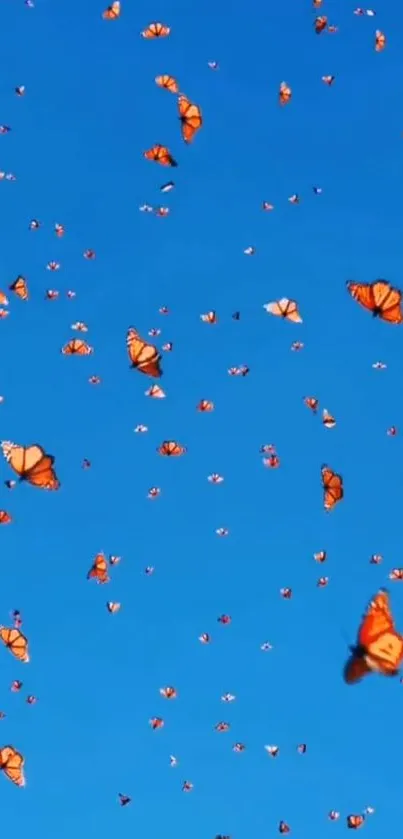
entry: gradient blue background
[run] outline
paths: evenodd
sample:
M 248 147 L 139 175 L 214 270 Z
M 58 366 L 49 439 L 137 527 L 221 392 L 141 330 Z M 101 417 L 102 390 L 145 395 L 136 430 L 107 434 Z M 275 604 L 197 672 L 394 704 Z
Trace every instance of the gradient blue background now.
M 341 669 L 364 606 L 393 566 L 401 565 L 402 440 L 385 435 L 389 425 L 402 425 L 403 331 L 373 320 L 346 295 L 345 280 L 371 281 L 380 275 L 401 286 L 402 65 L 403 15 L 398 3 L 385 0 L 375 19 L 354 17 L 354 4 L 328 3 L 323 9 L 340 32 L 315 37 L 311 4 L 218 3 L 123 3 L 120 21 L 102 21 L 103 3 L 38 0 L 33 10 L 17 0 L 2 0 L 1 119 L 13 132 L 0 138 L 1 170 L 16 172 L 16 183 L 0 182 L 2 289 L 23 273 L 29 282 L 30 302 L 10 299 L 10 317 L 0 323 L 1 438 L 27 444 L 38 441 L 54 454 L 62 489 L 52 495 L 24 486 L 1 491 L 0 502 L 15 518 L 1 533 L 1 622 L 7 624 L 12 608 L 21 609 L 33 659 L 26 668 L 1 649 L 1 738 L 26 754 L 27 788 L 22 791 L 0 778 L 3 833 L 47 838 L 174 835 L 180 839 L 211 839 L 219 832 L 241 839 L 275 836 L 280 818 L 290 823 L 295 838 L 326 839 L 346 827 L 326 821 L 330 808 L 359 814 L 367 804 L 377 808 L 364 827 L 367 837 L 401 836 L 401 684 L 374 677 L 351 689 L 342 682 Z M 125 331 L 132 324 L 145 336 L 151 327 L 163 328 L 160 343 L 173 340 L 174 352 L 164 356 L 164 402 L 144 397 L 150 381 L 127 367 Z M 174 75 L 187 95 L 202 106 L 205 125 L 189 149 L 181 142 L 175 98 L 153 83 L 161 72 Z M 344 475 L 345 501 L 328 516 L 323 512 L 320 467 L 324 461 Z M 60 356 L 75 320 L 85 320 L 96 354 L 88 359 Z M 86 582 L 86 573 L 97 550 L 123 556 L 108 587 Z M 265 313 L 262 304 L 285 295 L 298 300 L 304 321 L 302 327 L 278 321 Z M 142 159 L 142 151 L 157 142 L 167 143 L 180 165 L 168 171 Z M 315 395 L 338 419 L 331 432 L 302 405 L 306 395 Z M 168 437 L 187 445 L 189 455 L 177 461 L 159 459 L 155 448 Z M 165 41 L 145 42 L 138 34 L 153 19 L 169 24 L 173 32 Z M 282 461 L 280 470 L 264 470 L 258 450 L 263 443 L 275 443 Z M 171 215 L 164 219 L 138 212 L 142 203 L 170 205 Z M 276 96 L 282 79 L 294 89 L 291 106 L 279 109 Z M 396 622 L 403 630 L 403 599 L 398 584 L 391 585 Z M 379 26 L 389 38 L 384 54 L 374 53 L 374 31 Z M 229 378 L 228 367 L 245 363 L 252 369 L 248 378 Z M 175 685 L 180 697 L 169 704 L 158 695 L 160 686 Z M 201 398 L 215 401 L 215 414 L 199 415 L 195 408 Z M 216 327 L 202 324 L 198 315 L 213 308 L 219 313 Z M 152 733 L 147 720 L 156 714 L 166 718 L 165 729 Z M 122 602 L 121 613 L 111 617 L 104 607 L 108 599 Z M 225 476 L 222 486 L 210 486 L 206 476 L 216 470 Z M 219 735 L 212 729 L 219 720 L 231 721 L 231 732 Z M 274 762 L 262 747 L 277 742 L 282 752 Z M 163 196 L 158 188 L 173 175 L 177 189 Z M 133 796 L 131 807 L 119 808 L 117 791 Z M 328 565 L 317 566 L 312 554 L 326 548 Z M 201 632 L 211 632 L 214 642 L 205 648 L 196 640 Z M 61 289 L 59 301 L 43 300 L 48 287 Z M 14 678 L 25 681 L 21 695 L 8 692 Z M 56 221 L 66 226 L 66 236 L 59 241 L 52 230 Z M 44 270 L 49 259 L 62 262 L 58 275 Z M 331 576 L 327 590 L 315 588 L 320 573 Z M 163 489 L 154 503 L 145 496 L 153 484 Z M 219 700 L 226 690 L 238 696 L 230 707 Z M 216 624 L 222 611 L 232 615 L 231 627 Z M 282 586 L 294 588 L 291 603 L 279 597 Z M 337 75 L 332 89 L 321 84 L 323 74 Z M 372 553 L 384 554 L 383 566 L 368 564 Z M 132 433 L 137 423 L 149 425 L 148 436 Z M 94 263 L 82 259 L 85 248 L 97 250 Z M 294 339 L 306 343 L 300 354 L 289 351 Z M 231 529 L 227 540 L 214 535 L 220 525 Z M 180 791 L 185 778 L 195 785 L 191 795 Z M 35 707 L 24 704 L 27 692 L 39 696 Z M 276 205 L 272 214 L 260 210 L 263 199 Z M 237 740 L 247 745 L 243 755 L 230 750 Z M 43 223 L 36 233 L 27 228 L 32 217 Z M 15 97 L 14 86 L 26 84 L 25 98 Z M 377 359 L 389 364 L 384 372 L 370 368 Z M 87 384 L 93 374 L 103 377 L 99 388 Z M 275 649 L 263 654 L 259 645 L 268 639 Z M 309 746 L 305 757 L 295 751 L 302 740 Z M 180 766 L 171 770 L 168 755 L 176 754 Z M 93 462 L 90 471 L 80 469 L 84 456 Z M 220 62 L 219 72 L 208 70 L 209 59 Z M 143 575 L 147 564 L 157 567 L 153 577 Z M 164 304 L 172 311 L 166 319 L 157 312 Z M 78 292 L 75 301 L 65 299 L 67 288 Z M 1 480 L 13 477 L 4 461 Z M 250 244 L 257 249 L 254 257 L 242 253 Z M 297 191 L 299 207 L 286 200 Z

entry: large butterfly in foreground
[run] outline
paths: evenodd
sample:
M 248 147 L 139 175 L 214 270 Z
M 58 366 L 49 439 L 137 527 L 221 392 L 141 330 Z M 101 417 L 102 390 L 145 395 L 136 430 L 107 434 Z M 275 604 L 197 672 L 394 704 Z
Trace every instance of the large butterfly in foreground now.
M 132 327 L 128 329 L 126 341 L 128 354 L 132 367 L 149 376 L 155 378 L 161 377 L 162 373 L 160 364 L 161 356 L 156 347 L 148 342 L 143 340 L 135 329 Z
M 54 456 L 47 454 L 43 448 L 37 444 L 26 447 L 7 441 L 1 442 L 1 449 L 6 460 L 13 470 L 18 476 L 21 482 L 27 482 L 36 487 L 49 490 L 56 490 L 60 488 L 60 483 L 53 468 Z
M 396 632 L 392 615 L 390 610 L 388 594 L 385 590 L 380 590 L 369 604 L 360 626 L 355 647 L 351 648 L 352 655 L 347 662 L 344 669 L 344 679 L 349 684 L 359 681 L 368 673 L 375 672 L 387 676 L 397 675 L 403 658 L 403 637 Z
M 400 290 L 393 287 L 385 280 L 379 279 L 373 283 L 364 284 L 352 282 L 347 282 L 347 289 L 350 294 L 362 307 L 367 309 L 372 312 L 373 316 L 393 324 L 399 324 L 403 322 L 403 314 L 401 308 L 402 294 Z
M 0 748 L 0 769 L 10 781 L 11 781 L 17 786 L 21 787 L 25 786 L 25 780 L 23 768 L 24 766 L 24 756 L 16 750 L 13 746 L 8 745 Z

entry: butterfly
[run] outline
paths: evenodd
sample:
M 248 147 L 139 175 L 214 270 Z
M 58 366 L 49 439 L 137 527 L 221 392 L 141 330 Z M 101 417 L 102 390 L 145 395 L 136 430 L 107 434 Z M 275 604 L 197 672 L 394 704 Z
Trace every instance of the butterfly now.
M 23 772 L 24 758 L 13 746 L 7 745 L 0 749 L 0 770 L 3 771 L 7 778 L 13 782 L 16 785 L 21 787 L 25 785 L 25 780 Z
M 14 471 L 19 477 L 20 481 L 25 481 L 39 488 L 51 490 L 56 490 L 60 488 L 60 483 L 53 468 L 54 456 L 47 454 L 43 448 L 37 444 L 33 444 L 27 447 L 21 446 L 9 441 L 5 441 L 0 444 L 4 457 Z
M 282 105 L 288 104 L 291 100 L 292 96 L 292 91 L 291 89 L 284 80 L 280 85 L 279 92 L 279 103 Z
M 157 162 L 161 165 L 166 166 L 176 167 L 179 165 L 177 163 L 170 153 L 167 147 L 160 144 L 157 144 L 143 153 L 145 158 L 145 159 Z
M 115 20 L 120 16 L 121 6 L 120 2 L 114 2 L 106 8 L 102 15 L 103 19 L 108 20 Z
M 160 365 L 161 356 L 156 347 L 146 341 L 142 340 L 138 332 L 133 327 L 129 327 L 127 334 L 126 343 L 129 357 L 132 367 L 149 376 L 155 378 L 161 378 L 162 372 Z
M 158 86 L 167 90 L 172 93 L 178 93 L 179 89 L 176 79 L 169 75 L 164 75 L 156 76 L 155 81 Z
M 160 455 L 165 456 L 171 457 L 172 456 L 177 457 L 182 455 L 186 453 L 187 449 L 183 446 L 175 441 L 164 441 L 161 445 L 157 450 Z
M 9 290 L 13 291 L 20 299 L 25 301 L 29 298 L 28 287 L 25 279 L 23 276 L 19 275 L 13 283 L 9 286 Z
M 170 33 L 170 27 L 163 24 L 159 22 L 152 22 L 147 28 L 141 32 L 141 36 L 146 39 L 152 39 L 162 37 L 167 37 Z
M 384 590 L 380 590 L 370 602 L 360 625 L 356 644 L 351 650 L 352 654 L 346 664 L 344 670 L 344 680 L 349 684 L 355 683 L 371 672 L 377 672 L 386 676 L 397 675 L 399 667 L 403 659 L 403 637 L 396 632 L 392 615 L 390 610 L 388 593 Z
M 0 639 L 16 659 L 25 663 L 29 663 L 28 644 L 27 638 L 15 627 L 10 628 L 0 626 Z
M 90 569 L 87 574 L 87 580 L 96 579 L 99 584 L 103 584 L 107 583 L 111 580 L 108 575 L 108 564 L 105 556 L 102 552 L 96 555 L 96 556 Z
M 377 30 L 375 34 L 375 52 L 379 52 L 383 51 L 386 45 L 386 37 L 384 33 L 379 30 Z
M 374 317 L 378 317 L 383 320 L 390 323 L 398 324 L 403 322 L 403 314 L 401 310 L 401 306 L 402 294 L 400 290 L 393 287 L 385 280 L 380 279 L 372 283 L 363 283 L 347 282 L 347 289 L 351 296 L 363 307 L 371 311 Z
M 61 353 L 65 355 L 77 355 L 81 356 L 93 354 L 93 347 L 89 346 L 84 340 L 80 339 L 72 339 L 63 346 Z
M 269 313 L 276 316 L 281 317 L 295 323 L 301 323 L 302 319 L 299 313 L 297 302 L 286 298 L 279 299 L 281 300 L 270 303 L 264 305 L 265 310 Z
M 321 468 L 322 483 L 324 494 L 324 507 L 326 511 L 331 510 L 338 502 L 342 500 L 344 496 L 343 481 L 341 475 L 335 473 L 332 469 L 325 465 Z
M 196 133 L 202 127 L 202 117 L 200 108 L 194 104 L 184 95 L 179 95 L 178 102 L 179 118 L 181 122 L 182 135 L 184 142 L 188 144 L 192 142 Z

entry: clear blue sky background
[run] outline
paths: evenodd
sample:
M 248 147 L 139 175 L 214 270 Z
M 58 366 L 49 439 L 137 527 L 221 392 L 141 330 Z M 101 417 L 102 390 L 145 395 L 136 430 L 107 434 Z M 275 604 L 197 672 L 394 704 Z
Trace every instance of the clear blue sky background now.
M 31 10 L 19 0 L 2 0 L 1 121 L 14 129 L 0 140 L 0 169 L 16 172 L 16 183 L 0 182 L 2 289 L 23 273 L 32 293 L 28 304 L 12 298 L 10 318 L 0 323 L 1 439 L 40 443 L 55 456 L 62 489 L 53 495 L 25 486 L 1 490 L 1 505 L 12 513 L 15 523 L 1 531 L 1 622 L 7 624 L 12 608 L 21 609 L 33 659 L 26 668 L 1 649 L 1 739 L 26 755 L 27 788 L 21 791 L 0 778 L 3 833 L 49 839 L 154 836 L 174 832 L 177 839 L 211 839 L 220 832 L 238 839 L 275 836 L 280 818 L 290 823 L 295 839 L 325 839 L 346 827 L 326 821 L 330 808 L 359 814 L 367 804 L 377 809 L 364 828 L 367 837 L 400 836 L 402 685 L 375 677 L 355 687 L 344 686 L 341 674 L 349 642 L 353 642 L 363 607 L 394 566 L 401 565 L 401 439 L 386 437 L 387 427 L 402 424 L 403 331 L 372 320 L 345 292 L 346 279 L 369 281 L 381 276 L 401 286 L 402 64 L 403 14 L 397 2 L 384 0 L 375 19 L 354 17 L 354 4 L 330 2 L 323 8 L 339 34 L 314 36 L 311 3 L 204 3 L 199 8 L 173 0 L 167 4 L 124 1 L 119 22 L 102 21 L 103 3 L 38 0 Z M 125 346 L 126 328 L 163 328 L 160 343 L 173 340 L 174 352 L 164 357 L 164 402 L 145 398 L 148 379 L 129 369 Z M 153 79 L 162 72 L 176 76 L 185 94 L 202 106 L 205 126 L 189 149 L 181 142 L 175 97 L 157 88 Z M 324 461 L 344 475 L 345 501 L 328 516 L 323 512 L 320 467 Z M 142 151 L 157 142 L 166 143 L 179 162 L 175 191 L 163 196 L 158 189 L 173 173 L 143 159 Z M 59 355 L 75 320 L 85 320 L 96 353 L 87 360 Z M 263 304 L 284 295 L 299 300 L 304 325 L 282 323 L 264 313 Z M 108 587 L 85 581 L 97 550 L 123 556 Z M 338 419 L 331 432 L 302 405 L 306 395 L 315 395 Z M 189 447 L 181 461 L 159 459 L 155 447 L 172 437 Z M 138 33 L 154 19 L 172 26 L 170 39 L 144 42 Z M 276 444 L 282 468 L 264 470 L 258 450 L 263 443 Z M 164 220 L 138 211 L 142 203 L 170 205 L 171 216 Z M 282 79 L 294 89 L 291 106 L 280 109 L 276 99 Z M 397 624 L 403 629 L 403 599 L 398 583 L 391 586 Z M 377 56 L 372 45 L 377 26 L 388 35 L 386 52 Z M 215 414 L 199 415 L 194 408 L 202 397 L 216 402 Z M 252 369 L 248 378 L 229 378 L 228 367 L 245 363 Z M 158 695 L 160 686 L 175 685 L 180 697 L 169 704 Z M 202 325 L 199 315 L 213 308 L 219 315 L 217 326 Z M 147 720 L 156 714 L 166 718 L 165 729 L 152 733 Z M 282 752 L 275 762 L 263 750 L 266 743 L 278 743 Z M 121 601 L 121 613 L 111 617 L 104 607 L 107 599 Z M 215 470 L 226 477 L 222 486 L 210 486 L 206 476 Z M 316 566 L 312 554 L 326 548 L 328 565 Z M 219 720 L 229 720 L 231 731 L 220 735 L 212 730 Z M 117 792 L 132 795 L 131 807 L 119 809 Z M 205 648 L 196 640 L 201 632 L 211 632 L 214 642 Z M 48 287 L 61 289 L 59 301 L 43 300 Z M 59 275 L 44 270 L 49 259 L 62 262 Z M 145 497 L 153 484 L 163 489 L 155 503 Z M 15 678 L 25 681 L 21 695 L 8 692 Z M 330 576 L 328 589 L 315 588 L 321 572 Z M 222 611 L 232 615 L 231 627 L 216 624 Z M 279 597 L 282 586 L 294 588 L 291 603 Z M 219 700 L 226 690 L 238 697 L 230 707 Z M 52 231 L 56 221 L 67 226 L 62 241 Z M 324 73 L 337 76 L 332 89 L 320 82 Z M 381 567 L 368 564 L 372 553 L 385 555 Z M 148 436 L 132 433 L 137 423 L 149 425 Z M 85 248 L 97 250 L 94 263 L 82 259 Z M 294 339 L 306 343 L 300 354 L 289 351 Z M 214 535 L 220 525 L 231 529 L 227 540 Z M 180 791 L 185 778 L 195 785 L 191 795 Z M 24 704 L 27 692 L 39 696 L 35 707 Z M 231 752 L 236 740 L 247 745 L 243 755 Z M 43 222 L 38 232 L 27 230 L 32 217 Z M 276 205 L 272 214 L 260 210 L 263 199 Z M 87 384 L 92 374 L 103 377 L 100 388 Z M 377 359 L 389 364 L 384 372 L 370 368 Z M 13 87 L 24 84 L 27 96 L 16 98 Z M 300 741 L 309 745 L 305 757 L 295 753 Z M 266 639 L 275 647 L 267 654 L 259 649 Z M 221 70 L 210 72 L 207 61 L 218 60 Z M 90 471 L 80 469 L 84 456 L 93 462 Z M 177 769 L 169 768 L 170 753 L 180 760 Z M 250 244 L 257 249 L 254 258 L 242 254 Z M 157 313 L 164 304 L 172 311 L 166 319 Z M 148 564 L 156 566 L 154 577 L 143 575 Z M 66 289 L 78 292 L 75 301 L 65 299 Z M 297 191 L 299 207 L 286 200 Z M 12 477 L 4 462 L 1 479 Z

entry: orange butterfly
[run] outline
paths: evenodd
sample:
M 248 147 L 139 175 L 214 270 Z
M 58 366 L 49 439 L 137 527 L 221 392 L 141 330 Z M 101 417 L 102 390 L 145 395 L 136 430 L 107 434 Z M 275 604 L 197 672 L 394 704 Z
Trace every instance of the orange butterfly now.
M 350 829 L 357 829 L 361 827 L 364 823 L 364 816 L 362 815 L 355 815 L 353 814 L 348 816 L 346 820 L 347 822 L 347 827 Z
M 285 298 L 280 299 L 280 300 L 263 305 L 267 312 L 273 315 L 281 317 L 295 323 L 302 323 L 302 319 L 299 313 L 296 301 Z
M 209 400 L 201 400 L 197 406 L 197 410 L 200 412 L 212 412 L 214 409 L 214 403 Z
M 23 770 L 24 762 L 24 758 L 12 745 L 7 745 L 0 749 L 0 770 L 3 771 L 7 778 L 12 781 L 16 785 L 20 787 L 25 786 L 25 780 Z
M 93 353 L 93 347 L 89 346 L 84 340 L 78 339 L 72 339 L 63 346 L 60 352 L 65 355 L 76 355 L 80 356 L 89 355 Z
M 110 579 L 108 575 L 108 563 L 104 553 L 97 554 L 91 567 L 87 575 L 88 580 L 92 579 L 96 579 L 99 584 L 104 584 L 109 583 Z
M 309 408 L 313 411 L 312 412 L 316 414 L 318 409 L 319 401 L 317 398 L 313 397 L 305 397 L 304 400 L 304 404 Z
M 167 147 L 160 144 L 157 144 L 143 153 L 145 158 L 145 159 L 159 163 L 160 165 L 167 166 L 176 167 L 179 165 L 177 163 L 170 153 Z
M 384 50 L 386 45 L 386 37 L 384 33 L 379 30 L 376 30 L 375 37 L 375 51 L 380 52 Z
M 321 470 L 322 482 L 324 493 L 324 509 L 329 512 L 337 503 L 343 499 L 344 493 L 342 477 L 327 466 L 323 465 Z
M 279 103 L 282 105 L 288 104 L 291 100 L 292 96 L 292 89 L 288 86 L 286 82 L 281 82 L 279 90 Z
M 170 33 L 170 27 L 163 24 L 159 22 L 152 22 L 147 28 L 141 32 L 141 36 L 146 39 L 153 39 L 163 37 L 167 37 Z
M 181 122 L 182 135 L 184 142 L 188 144 L 192 142 L 196 133 L 202 126 L 203 122 L 200 108 L 194 104 L 184 95 L 180 95 L 178 99 L 179 118 Z
M 18 475 L 21 482 L 26 481 L 32 485 L 42 489 L 55 490 L 59 489 L 60 483 L 53 468 L 54 456 L 47 454 L 43 448 L 36 443 L 26 447 L 7 441 L 0 443 L 5 458 L 15 473 Z
M 24 663 L 29 663 L 28 644 L 27 638 L 15 627 L 9 628 L 0 625 L 0 639 L 16 659 Z
M 155 78 L 155 81 L 158 86 L 167 90 L 172 93 L 178 93 L 179 89 L 178 83 L 177 83 L 176 79 L 169 75 L 160 75 Z
M 175 441 L 164 441 L 161 445 L 157 450 L 160 455 L 167 456 L 174 456 L 178 457 L 186 453 L 187 449 L 183 446 Z
M 357 682 L 365 675 L 371 672 L 377 672 L 386 676 L 396 675 L 403 659 L 403 637 L 395 631 L 394 621 L 390 610 L 388 594 L 385 590 L 380 590 L 369 604 L 358 632 L 357 643 L 351 650 L 352 654 L 345 666 L 344 673 L 344 679 L 349 684 Z
M 156 347 L 148 342 L 142 340 L 138 332 L 132 327 L 128 329 L 126 341 L 128 354 L 132 367 L 149 376 L 155 378 L 161 377 L 162 371 L 160 366 L 161 356 Z
M 108 20 L 115 20 L 120 16 L 121 6 L 120 2 L 112 2 L 112 4 L 106 8 L 102 15 L 103 19 Z
M 29 296 L 27 283 L 23 276 L 19 275 L 13 283 L 9 286 L 9 290 L 14 292 L 21 300 L 27 300 Z
M 403 315 L 401 308 L 402 294 L 400 290 L 393 287 L 385 280 L 380 279 L 372 283 L 363 283 L 347 282 L 347 289 L 351 296 L 363 307 L 371 311 L 374 317 L 378 317 L 387 322 L 394 324 L 399 324 L 403 322 Z
M 314 27 L 316 34 L 321 34 L 326 28 L 328 24 L 328 20 L 326 16 L 317 16 L 314 22 Z

